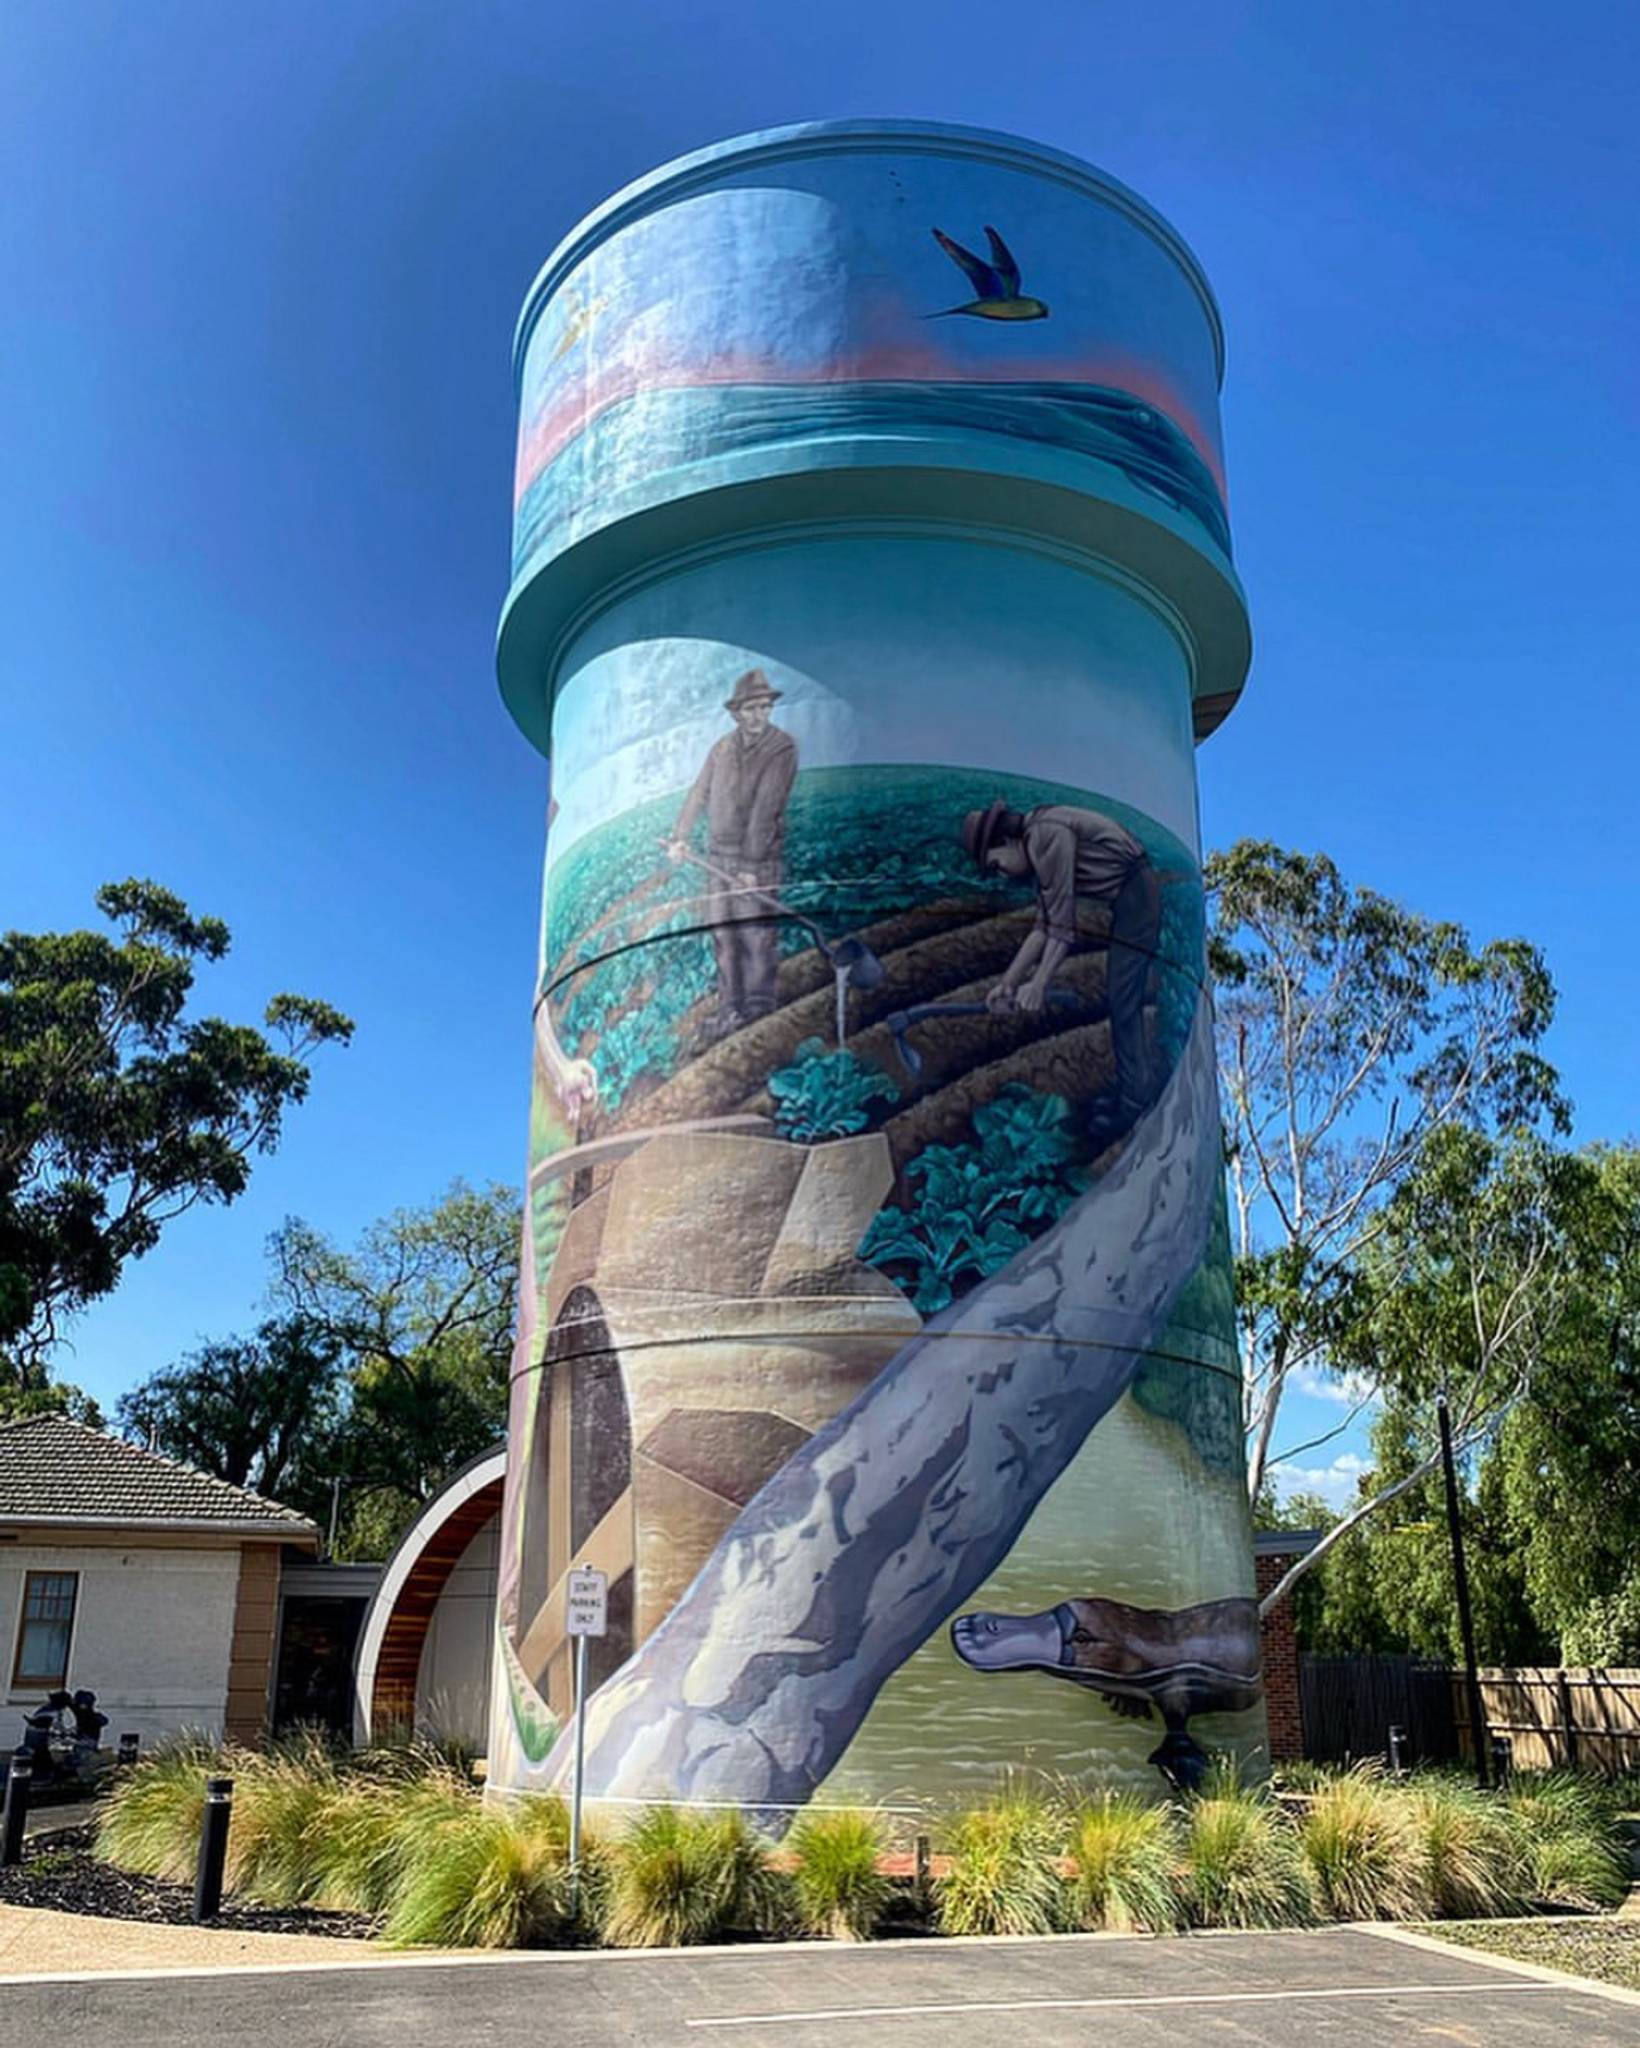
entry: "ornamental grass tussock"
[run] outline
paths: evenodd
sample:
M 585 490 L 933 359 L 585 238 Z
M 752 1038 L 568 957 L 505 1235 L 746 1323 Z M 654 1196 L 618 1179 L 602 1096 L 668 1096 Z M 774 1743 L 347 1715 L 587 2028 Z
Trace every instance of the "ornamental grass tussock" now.
M 1066 1889 L 1057 1867 L 1066 1834 L 1066 1817 L 1058 1801 L 1019 1781 L 1007 1781 L 993 1802 L 957 1813 L 946 1825 L 941 1843 L 949 1860 L 947 1870 L 935 1883 L 935 1916 L 940 1932 L 958 1935 L 991 1934 L 1037 1935 L 1055 1932 L 1067 1923 Z
M 1438 1917 L 1462 1920 L 1524 1911 L 1518 1843 L 1506 1812 L 1498 1802 L 1461 1781 L 1432 1775 L 1412 1781 L 1406 1793 L 1420 1838 L 1431 1911 Z
M 1325 1785 L 1313 1797 L 1299 1825 L 1299 1840 L 1314 1881 L 1318 1906 L 1323 1913 L 1340 1920 L 1397 1920 L 1421 1917 L 1430 1910 L 1429 1865 L 1425 1837 L 1409 1795 L 1370 1767 L 1359 1767 Z
M 1242 1787 L 1229 1777 L 1217 1774 L 1186 1812 L 1182 1890 L 1189 1920 L 1197 1926 L 1255 1930 L 1307 1924 L 1314 1918 L 1314 1897 L 1311 1877 L 1295 1830 L 1265 1793 Z
M 406 1858 L 390 1892 L 382 1934 L 387 1943 L 399 1946 L 427 1945 L 505 1949 L 556 1944 L 573 1934 L 579 1916 L 568 1864 L 569 1816 L 561 1798 L 532 1794 L 508 1806 L 477 1804 L 456 1824 L 433 1825 Z M 589 1842 L 588 1862 L 597 1860 L 597 1849 Z
M 839 1940 L 867 1940 L 873 1935 L 888 1909 L 894 1887 L 878 1868 L 887 1842 L 879 1817 L 866 1812 L 846 1810 L 814 1810 L 798 1817 L 785 1841 L 794 1862 L 792 1885 L 796 1916 L 803 1930 L 818 1937 Z
M 1596 1910 L 1614 1908 L 1626 1895 L 1630 1877 L 1626 1859 L 1618 1852 L 1613 1835 L 1617 1803 L 1611 1788 L 1573 1772 L 1558 1771 L 1514 1777 L 1500 1800 L 1517 1846 L 1524 1895 L 1536 1906 L 1574 1910 Z
M 601 1929 L 602 1939 L 610 1946 L 629 1948 L 687 1946 L 744 1933 L 777 1931 L 789 1916 L 789 1894 L 772 1867 L 769 1849 L 738 1810 L 696 1813 L 661 1804 L 643 1811 L 613 1846 Z
M 388 1915 L 412 1869 L 444 1842 L 479 1821 L 485 1811 L 472 1785 L 444 1763 L 423 1758 L 419 1771 L 350 1775 L 339 1782 L 328 1810 L 309 1838 L 309 1851 L 318 1873 L 311 1903 L 339 1910 Z
M 1160 1933 L 1175 1929 L 1181 1917 L 1178 1877 L 1180 1838 L 1178 1818 L 1170 1806 L 1147 1805 L 1131 1795 L 1107 1791 L 1074 1815 L 1068 1839 L 1072 1870 L 1069 1891 L 1070 1918 L 1077 1928 L 1093 1931 Z
M 202 1741 L 185 1739 L 154 1748 L 134 1769 L 119 1777 L 104 1803 L 97 1830 L 97 1853 L 105 1860 L 134 1875 L 181 1883 L 190 1881 L 196 1868 L 207 1775 L 232 1772 L 232 1755 Z

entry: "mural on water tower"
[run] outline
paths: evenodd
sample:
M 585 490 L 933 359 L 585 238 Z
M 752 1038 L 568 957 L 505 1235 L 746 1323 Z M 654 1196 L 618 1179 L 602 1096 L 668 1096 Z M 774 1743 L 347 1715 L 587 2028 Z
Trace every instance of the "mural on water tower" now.
M 581 634 L 561 666 L 550 713 L 553 783 L 535 1030 L 536 1082 L 498 1632 L 507 1688 L 489 1765 L 498 1784 L 561 1783 L 568 1760 L 552 1729 L 571 1704 L 561 1582 L 583 1560 L 611 1573 L 611 1635 L 593 1647 L 587 1790 L 594 1798 L 734 1800 L 775 1816 L 810 1799 L 930 1798 L 1018 1761 L 1156 1785 L 1194 1783 L 1214 1747 L 1251 1755 L 1263 1736 L 1194 805 L 1190 669 L 1173 625 L 1118 577 L 1051 547 L 905 528 L 763 538 L 624 591 Z M 897 418 L 926 399 L 943 430 L 1023 437 L 1118 468 L 1216 546 L 1224 528 L 1213 440 L 1186 401 L 1185 353 L 1128 376 L 1049 220 L 973 250 L 927 221 L 1004 217 L 988 196 L 942 189 L 914 228 L 898 204 L 918 167 L 887 164 L 872 264 L 849 248 L 824 354 L 799 319 L 675 290 L 679 204 L 599 245 L 544 309 L 523 361 L 518 563 L 596 517 L 592 487 L 622 449 L 683 458 Z M 733 275 L 757 192 L 706 193 L 688 231 L 703 274 Z M 1037 349 L 998 362 L 928 337 L 962 329 Z M 811 246 L 798 300 L 826 268 Z M 973 295 L 949 304 L 953 264 Z

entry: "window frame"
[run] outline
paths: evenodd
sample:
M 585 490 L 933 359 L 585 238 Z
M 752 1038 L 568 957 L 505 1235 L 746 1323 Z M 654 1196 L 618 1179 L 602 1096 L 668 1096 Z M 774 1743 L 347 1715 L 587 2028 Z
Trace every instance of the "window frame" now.
M 55 1690 L 65 1688 L 71 1663 L 78 1612 L 81 1574 L 77 1569 L 49 1568 L 24 1568 L 12 1662 L 10 1689 L 13 1693 L 38 1689 Z M 54 1625 L 51 1617 L 29 1615 L 31 1588 L 39 1580 L 68 1580 L 71 1586 L 61 1671 L 50 1675 L 24 1670 L 25 1643 L 31 1623 Z

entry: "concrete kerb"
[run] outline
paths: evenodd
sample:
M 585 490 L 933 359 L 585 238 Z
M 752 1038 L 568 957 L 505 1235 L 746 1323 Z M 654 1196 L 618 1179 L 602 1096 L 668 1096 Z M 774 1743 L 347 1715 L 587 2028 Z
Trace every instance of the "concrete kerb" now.
M 759 1960 L 787 1953 L 811 1956 L 833 1951 L 851 1955 L 961 1949 L 1130 1942 L 1148 1945 L 1159 1941 L 1211 1939 L 1224 1930 L 1204 1930 L 1186 1937 L 1098 1932 L 1033 1935 L 910 1937 L 870 1943 L 806 1939 L 631 1949 L 591 1948 L 487 1950 L 442 1950 L 392 1949 L 366 1942 L 349 1942 L 365 1952 L 355 1956 L 317 1955 L 311 1960 L 133 1965 L 100 1969 L 0 1973 L 0 1986 L 52 1983 L 83 1983 L 135 1979 L 505 1966 L 546 1968 L 592 1962 L 629 1963 L 722 1958 Z M 333 1938 L 309 1936 L 276 1937 L 241 1934 L 234 1930 L 164 1929 L 155 1926 L 153 1933 L 206 1934 L 223 1942 L 255 1940 L 312 1941 L 328 1950 L 338 1945 Z M 137 1923 L 103 1921 L 92 1916 L 56 1915 L 96 1927 Z M 0 1908 L 0 1938 L 10 1913 L 38 1914 L 35 1908 Z M 1273 1932 L 1298 1934 L 1315 1931 L 1296 1929 Z

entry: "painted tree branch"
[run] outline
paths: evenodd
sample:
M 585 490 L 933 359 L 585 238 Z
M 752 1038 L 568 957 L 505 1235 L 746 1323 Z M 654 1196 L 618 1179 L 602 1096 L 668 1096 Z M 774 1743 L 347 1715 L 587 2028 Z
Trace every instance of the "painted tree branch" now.
M 592 1797 L 734 1801 L 772 1814 L 804 1803 L 839 1760 L 883 1683 L 993 1572 L 1092 1429 L 1119 1399 L 1205 1251 L 1222 1162 L 1210 1013 L 1204 1000 L 1165 1094 L 1135 1129 L 1122 1159 L 1043 1236 L 908 1343 L 861 1396 L 799 1450 L 742 1512 L 666 1622 L 593 1698 L 588 1714 L 586 1791 Z M 563 1784 L 571 1766 L 567 1738 L 543 1765 L 543 1777 Z

